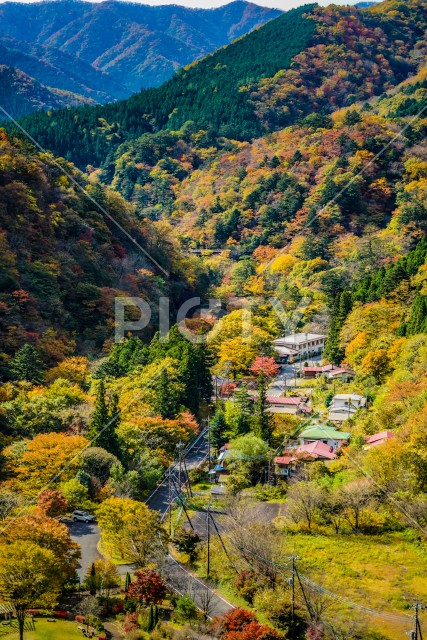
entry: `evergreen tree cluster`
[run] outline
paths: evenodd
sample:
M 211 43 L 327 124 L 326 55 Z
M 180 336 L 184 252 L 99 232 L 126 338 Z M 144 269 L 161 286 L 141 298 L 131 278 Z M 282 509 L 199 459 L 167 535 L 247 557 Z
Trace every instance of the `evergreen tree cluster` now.
M 365 277 L 354 289 L 352 295 L 353 302 L 359 301 L 363 304 L 379 300 L 383 297 L 386 297 L 396 289 L 401 282 L 408 281 L 411 277 L 415 275 L 419 268 L 425 261 L 427 257 L 427 240 L 424 236 L 418 243 L 416 247 L 405 256 L 403 256 L 394 263 L 379 269 Z
M 212 378 L 210 368 L 212 363 L 210 354 L 204 342 L 191 343 L 181 332 L 175 324 L 168 333 L 167 339 L 162 340 L 160 334 L 156 334 L 150 344 L 148 352 L 148 363 L 159 362 L 168 357 L 178 361 L 178 375 L 179 385 L 172 385 L 168 371 L 164 368 L 155 383 L 155 407 L 163 418 L 174 419 L 183 407 L 188 409 L 197 417 L 200 413 L 200 407 L 203 402 L 210 402 L 213 391 Z

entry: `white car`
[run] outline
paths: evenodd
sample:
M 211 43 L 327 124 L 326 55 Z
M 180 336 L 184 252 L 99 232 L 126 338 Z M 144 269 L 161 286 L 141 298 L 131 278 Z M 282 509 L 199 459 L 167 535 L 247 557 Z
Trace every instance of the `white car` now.
M 95 516 L 86 512 L 78 510 L 77 510 L 73 512 L 71 517 L 73 521 L 90 522 L 95 520 Z

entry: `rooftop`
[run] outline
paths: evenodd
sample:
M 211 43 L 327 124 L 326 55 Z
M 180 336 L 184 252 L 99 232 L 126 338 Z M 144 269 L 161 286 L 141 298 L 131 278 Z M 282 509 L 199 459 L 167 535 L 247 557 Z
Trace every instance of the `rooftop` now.
M 292 405 L 299 405 L 305 402 L 304 401 L 301 397 L 288 397 L 272 396 L 268 396 L 266 399 L 269 404 Z
M 303 344 L 308 341 L 316 340 L 321 339 L 326 339 L 326 336 L 322 334 L 304 333 L 299 333 L 295 334 L 292 334 L 280 337 L 273 342 L 278 345 L 283 344 Z
M 291 462 L 295 460 L 295 458 L 290 456 L 280 456 L 274 458 L 274 462 L 277 464 L 287 465 L 291 463 Z
M 395 434 L 392 432 L 386 430 L 381 432 L 377 433 L 365 438 L 366 443 L 368 444 L 372 444 L 391 439 L 395 437 Z
M 322 442 L 315 442 L 301 445 L 296 449 L 296 453 L 300 454 L 304 454 L 314 458 L 336 459 L 336 453 L 332 447 Z
M 351 435 L 350 433 L 346 432 L 342 432 L 338 430 L 333 426 L 318 424 L 314 424 L 307 427 L 297 434 L 297 438 L 298 437 L 306 439 L 321 440 L 325 439 L 338 440 L 349 440 Z
M 356 394 L 338 394 L 333 397 L 333 401 L 337 399 L 346 400 L 352 400 L 359 401 L 367 399 L 363 396 Z

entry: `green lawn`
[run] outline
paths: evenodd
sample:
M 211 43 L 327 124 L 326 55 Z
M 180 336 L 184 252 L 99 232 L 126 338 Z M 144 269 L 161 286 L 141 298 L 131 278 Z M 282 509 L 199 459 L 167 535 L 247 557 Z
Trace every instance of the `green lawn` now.
M 34 623 L 36 631 L 26 631 L 24 634 L 24 640 L 76 640 L 84 637 L 78 629 L 78 623 L 58 620 L 54 622 L 49 622 L 45 619 L 35 619 Z M 10 632 L 10 627 L 0 625 L 0 636 L 1 640 L 16 640 L 18 637 L 18 630 Z M 17 623 L 13 623 L 15 627 Z
M 423 603 L 427 597 L 427 549 L 425 544 L 412 539 L 403 533 L 386 533 L 380 536 L 358 535 L 308 535 L 304 534 L 288 535 L 287 540 L 289 546 L 300 558 L 298 564 L 301 572 L 334 593 L 348 598 L 357 603 L 382 611 L 386 611 L 398 614 L 411 614 L 410 607 L 418 596 Z M 375 629 L 392 638 L 404 637 L 404 632 L 411 628 L 411 621 L 406 625 L 374 617 L 369 621 Z M 427 617 L 424 611 L 422 617 L 423 625 L 427 624 Z M 339 603 L 334 602 L 332 606 L 339 608 Z

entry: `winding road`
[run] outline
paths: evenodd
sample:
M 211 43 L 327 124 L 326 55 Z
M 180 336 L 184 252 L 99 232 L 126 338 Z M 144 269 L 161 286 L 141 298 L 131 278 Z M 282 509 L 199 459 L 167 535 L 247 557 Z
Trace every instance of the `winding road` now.
M 169 554 L 163 566 L 163 572 L 170 587 L 182 594 L 189 593 L 200 609 L 207 612 L 210 617 L 222 615 L 234 606 L 221 597 L 210 587 L 193 575 Z M 85 577 L 87 570 L 94 560 L 101 557 L 98 548 L 100 537 L 99 529 L 96 523 L 70 522 L 66 524 L 68 525 L 72 539 L 81 546 L 81 559 L 78 574 L 81 581 Z M 179 482 L 179 463 L 174 463 L 168 470 L 160 483 L 145 502 L 152 509 L 161 512 L 162 519 L 167 515 L 169 504 L 169 475 L 177 487 Z M 209 448 L 203 431 L 194 442 L 185 449 L 185 462 L 187 470 L 196 469 L 207 457 Z M 128 565 L 118 565 L 119 573 L 123 575 L 133 569 Z

